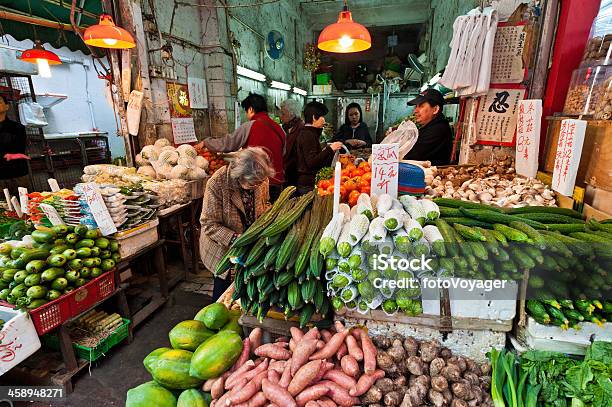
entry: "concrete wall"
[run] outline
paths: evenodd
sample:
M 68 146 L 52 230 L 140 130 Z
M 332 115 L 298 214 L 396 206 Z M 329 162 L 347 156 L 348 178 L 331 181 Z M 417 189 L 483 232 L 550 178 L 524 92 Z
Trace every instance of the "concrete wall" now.
M 43 130 L 46 134 L 57 133 L 88 132 L 94 130 L 107 132 L 111 151 L 113 157 L 125 156 L 125 149 L 123 139 L 117 135 L 116 122 L 109 91 L 104 80 L 99 79 L 97 74 L 92 65 L 91 58 L 80 51 L 73 52 L 67 48 L 55 49 L 44 43 L 46 49 L 54 52 L 60 57 L 72 61 L 51 67 L 52 77 L 47 79 L 37 75 L 31 77 L 36 94 L 51 93 L 68 95 L 67 99 L 57 105 L 45 110 L 46 117 L 49 124 Z M 23 50 L 31 48 L 33 44 L 31 40 L 18 41 L 9 35 L 2 37 L 8 40 L 8 46 Z

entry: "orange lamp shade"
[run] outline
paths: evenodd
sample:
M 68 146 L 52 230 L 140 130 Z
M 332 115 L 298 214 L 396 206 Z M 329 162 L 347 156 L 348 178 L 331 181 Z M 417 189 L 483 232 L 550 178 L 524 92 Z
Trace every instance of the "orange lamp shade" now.
M 30 49 L 23 51 L 20 58 L 23 62 L 36 63 L 40 60 L 46 60 L 49 65 L 58 65 L 62 63 L 57 54 L 50 51 L 45 50 L 39 41 L 36 41 L 34 47 Z
M 136 45 L 132 35 L 124 29 L 116 26 L 111 16 L 107 14 L 102 14 L 100 17 L 99 24 L 88 27 L 84 34 L 84 40 L 86 44 L 93 46 L 102 48 L 123 49 L 134 48 Z
M 350 53 L 363 51 L 371 48 L 371 37 L 366 27 L 353 21 L 351 12 L 346 9 L 340 12 L 338 21 L 326 27 L 320 34 L 318 40 L 318 48 L 324 51 L 338 53 Z

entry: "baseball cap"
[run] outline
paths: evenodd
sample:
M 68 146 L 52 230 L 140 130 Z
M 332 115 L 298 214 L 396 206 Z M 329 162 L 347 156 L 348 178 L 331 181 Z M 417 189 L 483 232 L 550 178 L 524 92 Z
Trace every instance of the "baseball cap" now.
M 428 102 L 433 105 L 443 106 L 445 101 L 442 94 L 437 90 L 430 88 L 422 92 L 415 98 L 407 102 L 408 105 L 417 105 L 424 102 Z

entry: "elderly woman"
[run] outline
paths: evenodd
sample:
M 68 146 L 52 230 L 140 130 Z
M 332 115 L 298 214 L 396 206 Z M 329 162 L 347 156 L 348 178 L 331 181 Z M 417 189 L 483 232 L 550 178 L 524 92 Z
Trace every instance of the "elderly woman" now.
M 269 194 L 269 183 L 268 178 L 273 177 L 275 173 L 268 156 L 264 149 L 257 147 L 254 147 L 223 155 L 225 159 L 229 164 L 216 171 L 208 181 L 204 193 L 202 211 L 200 219 L 201 226 L 200 243 L 200 253 L 202 261 L 209 271 L 214 272 L 217 265 L 235 239 L 249 227 L 268 208 Z M 213 297 L 215 301 L 231 285 L 231 278 L 227 273 L 220 277 L 215 277 L 214 284 Z
M 296 141 L 304 126 L 304 121 L 300 118 L 301 110 L 299 102 L 293 99 L 287 99 L 280 104 L 280 118 L 282 122 L 282 127 L 286 134 L 286 146 L 283 158 L 285 173 L 286 184 L 297 186 L 297 176 L 298 178 L 297 162 Z

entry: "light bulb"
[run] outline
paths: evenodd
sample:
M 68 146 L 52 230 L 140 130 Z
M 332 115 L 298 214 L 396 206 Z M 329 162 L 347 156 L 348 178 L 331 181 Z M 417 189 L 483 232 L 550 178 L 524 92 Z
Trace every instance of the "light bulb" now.
M 347 35 L 343 35 L 339 40 L 339 45 L 343 48 L 348 48 L 353 45 L 354 41 L 354 39 L 353 39 Z
M 48 60 L 46 59 L 36 59 L 38 70 L 39 75 L 44 78 L 49 78 L 52 76 Z
M 110 46 L 112 46 L 116 45 L 118 41 L 117 39 L 109 38 L 104 38 L 103 41 L 106 44 Z

